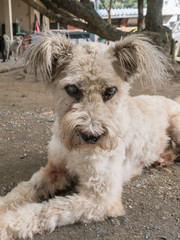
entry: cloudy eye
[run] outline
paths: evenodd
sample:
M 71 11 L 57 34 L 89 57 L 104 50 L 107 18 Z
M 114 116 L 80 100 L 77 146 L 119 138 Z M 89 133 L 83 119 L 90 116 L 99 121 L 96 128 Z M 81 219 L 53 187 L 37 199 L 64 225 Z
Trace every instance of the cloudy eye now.
M 82 94 L 81 90 L 75 85 L 67 85 L 65 88 L 66 91 L 68 95 L 76 99 L 77 100 L 79 100 L 81 98 Z
M 107 101 L 111 99 L 115 94 L 117 90 L 117 88 L 115 87 L 111 87 L 113 88 L 107 88 L 103 94 L 102 95 L 104 101 Z

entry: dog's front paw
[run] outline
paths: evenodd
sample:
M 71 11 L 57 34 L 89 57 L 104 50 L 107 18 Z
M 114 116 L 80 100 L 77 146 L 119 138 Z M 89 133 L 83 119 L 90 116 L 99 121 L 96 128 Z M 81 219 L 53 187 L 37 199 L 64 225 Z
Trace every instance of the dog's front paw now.
M 117 201 L 116 201 L 112 204 L 109 206 L 108 211 L 108 215 L 109 217 L 113 217 L 124 216 L 125 215 L 125 211 L 121 201 L 119 200 Z
M 14 211 L 10 210 L 2 214 L 0 214 L 0 240 L 4 240 L 25 239 L 32 239 L 33 235 L 34 234 L 38 233 L 42 233 L 43 228 L 43 224 L 45 220 L 40 218 L 42 207 L 42 205 L 36 204 L 34 205 L 28 204 L 26 205 L 13 210 Z
M 15 240 L 17 237 L 16 231 L 15 233 L 12 228 L 13 224 L 15 226 L 16 224 L 15 219 L 12 214 L 12 212 L 8 211 L 9 212 L 5 213 L 0 212 L 0 240 Z
M 32 232 L 30 229 L 28 232 L 28 230 L 25 219 L 19 219 L 17 213 L 12 211 L 9 211 L 1 215 L 0 216 L 0 240 L 8 240 L 23 239 L 27 239 L 32 238 Z M 25 217 L 28 218 L 28 216 Z M 24 224 L 23 222 L 24 220 Z
M 16 238 L 12 236 L 14 235 L 13 234 L 10 230 L 10 228 L 8 231 L 8 227 L 5 223 L 1 214 L 0 221 L 0 239 L 3 240 L 13 240 Z

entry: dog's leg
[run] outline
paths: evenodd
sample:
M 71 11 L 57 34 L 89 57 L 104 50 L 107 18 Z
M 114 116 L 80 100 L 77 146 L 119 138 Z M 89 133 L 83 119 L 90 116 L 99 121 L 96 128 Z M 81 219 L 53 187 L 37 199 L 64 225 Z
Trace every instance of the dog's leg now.
M 31 181 L 23 182 L 19 183 L 13 190 L 4 197 L 0 197 L 0 213 L 4 212 L 10 209 L 14 209 L 21 205 L 24 205 L 25 203 L 32 202 L 39 202 L 49 197 L 49 195 L 53 195 L 56 190 L 61 190 L 68 186 L 71 182 L 71 179 L 69 175 L 63 166 L 57 165 L 52 164 L 54 163 L 49 162 L 45 168 L 41 168 L 38 172 L 34 174 L 30 180 Z
M 169 124 L 170 122 L 170 125 L 168 129 L 168 133 L 171 138 L 170 145 L 170 149 L 168 149 L 164 152 L 161 155 L 160 153 L 160 158 L 155 164 L 156 167 L 162 166 L 166 166 L 173 162 L 175 160 L 176 156 L 175 154 L 178 153 L 180 145 L 180 116 L 178 113 L 177 115 L 173 115 L 170 119 Z M 172 140 L 173 140 L 174 144 L 175 142 L 175 147 L 173 147 Z
M 3 62 L 5 62 L 5 58 L 4 51 L 1 51 L 2 59 L 3 57 Z
M 3 240 L 18 238 L 32 238 L 33 234 L 39 233 L 43 233 L 45 231 L 53 231 L 56 227 L 61 226 L 72 224 L 78 221 L 84 222 L 95 221 L 100 221 L 104 219 L 109 216 L 108 210 L 107 208 L 109 199 L 96 195 L 90 190 L 84 194 L 75 194 L 71 196 L 63 197 L 57 197 L 46 202 L 40 203 L 34 203 L 28 204 L 20 208 L 15 211 L 10 211 L 0 216 L 0 239 Z
M 5 57 L 4 52 L 2 52 L 3 62 L 5 62 Z
M 17 61 L 18 52 L 19 48 L 16 48 L 14 52 L 14 60 Z
M 39 202 L 43 200 L 48 198 L 49 196 L 53 196 L 56 190 L 62 190 L 72 184 L 73 179 L 72 175 L 70 176 L 69 172 L 66 170 L 65 165 L 66 160 L 62 156 L 61 149 L 59 148 L 60 142 L 56 143 L 57 139 L 53 138 L 49 145 L 48 154 L 48 158 L 49 160 L 47 166 L 43 167 L 31 177 L 30 181 L 24 182 L 19 183 L 13 190 L 4 197 L 0 197 L 0 213 L 8 210 L 13 209 L 21 205 L 23 205 L 29 202 Z
M 176 115 L 174 115 L 170 120 L 170 126 L 168 130 L 169 130 L 169 132 L 170 136 L 177 145 L 180 145 L 180 114 Z
M 11 48 L 7 47 L 6 52 L 6 60 L 9 61 L 9 57 L 10 49 Z

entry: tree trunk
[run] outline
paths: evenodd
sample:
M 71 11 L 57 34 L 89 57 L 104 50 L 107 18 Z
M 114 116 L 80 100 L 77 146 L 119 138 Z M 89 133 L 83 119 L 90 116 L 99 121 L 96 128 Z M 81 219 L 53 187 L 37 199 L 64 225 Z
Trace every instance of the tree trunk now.
M 138 31 L 141 31 L 143 28 L 143 7 L 144 3 L 143 5 L 144 0 L 138 0 L 138 24 L 137 28 L 138 26 Z
M 147 12 L 145 20 L 146 28 L 147 32 L 148 31 L 158 32 L 161 31 L 163 22 L 162 13 L 163 0 L 147 0 Z
M 155 33 L 154 34 L 150 34 L 152 39 L 155 44 L 163 48 L 165 52 L 168 56 L 171 54 L 172 50 L 172 34 L 170 29 L 166 27 L 163 26 L 163 19 L 162 14 L 163 0 L 147 0 L 147 12 L 145 20 L 145 24 L 146 26 L 145 30 L 150 33 L 151 32 Z

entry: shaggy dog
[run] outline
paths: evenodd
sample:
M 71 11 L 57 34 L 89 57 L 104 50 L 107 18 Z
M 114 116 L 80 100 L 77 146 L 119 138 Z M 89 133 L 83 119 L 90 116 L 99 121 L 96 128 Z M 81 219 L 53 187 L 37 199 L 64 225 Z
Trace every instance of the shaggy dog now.
M 48 33 L 39 37 L 26 52 L 25 60 L 35 72 L 38 66 L 41 73 L 53 96 L 57 117 L 53 130 L 53 135 L 49 144 L 47 165 L 34 174 L 29 182 L 22 182 L 8 194 L 0 199 L 0 240 L 6 240 L 20 238 L 24 239 L 31 238 L 37 233 L 41 234 L 45 231 L 52 231 L 57 227 L 78 222 L 100 221 L 110 216 L 115 217 L 124 215 L 125 212 L 121 202 L 123 185 L 134 176 L 141 173 L 143 167 L 148 166 L 158 160 L 167 147 L 169 140 L 173 139 L 176 143 L 180 143 L 180 106 L 176 102 L 161 96 L 141 96 L 133 97 L 129 96 L 130 85 L 134 80 L 154 86 L 161 85 L 168 77 L 165 65 L 166 61 L 163 55 L 143 36 L 133 35 L 127 37 L 111 46 L 91 42 L 73 46 L 68 39 L 59 34 Z M 77 181 L 76 193 L 64 197 L 60 196 L 53 197 L 57 190 L 63 190 L 70 186 L 75 181 Z M 49 195 L 53 198 L 48 200 Z
M 16 62 L 18 54 L 20 46 L 21 46 L 22 42 L 22 41 L 21 37 L 15 37 L 15 38 L 12 42 L 10 39 L 8 35 L 4 34 L 3 36 L 5 43 L 5 49 L 6 53 L 7 61 L 9 60 L 9 55 L 10 51 L 12 51 L 14 55 L 14 59 Z

